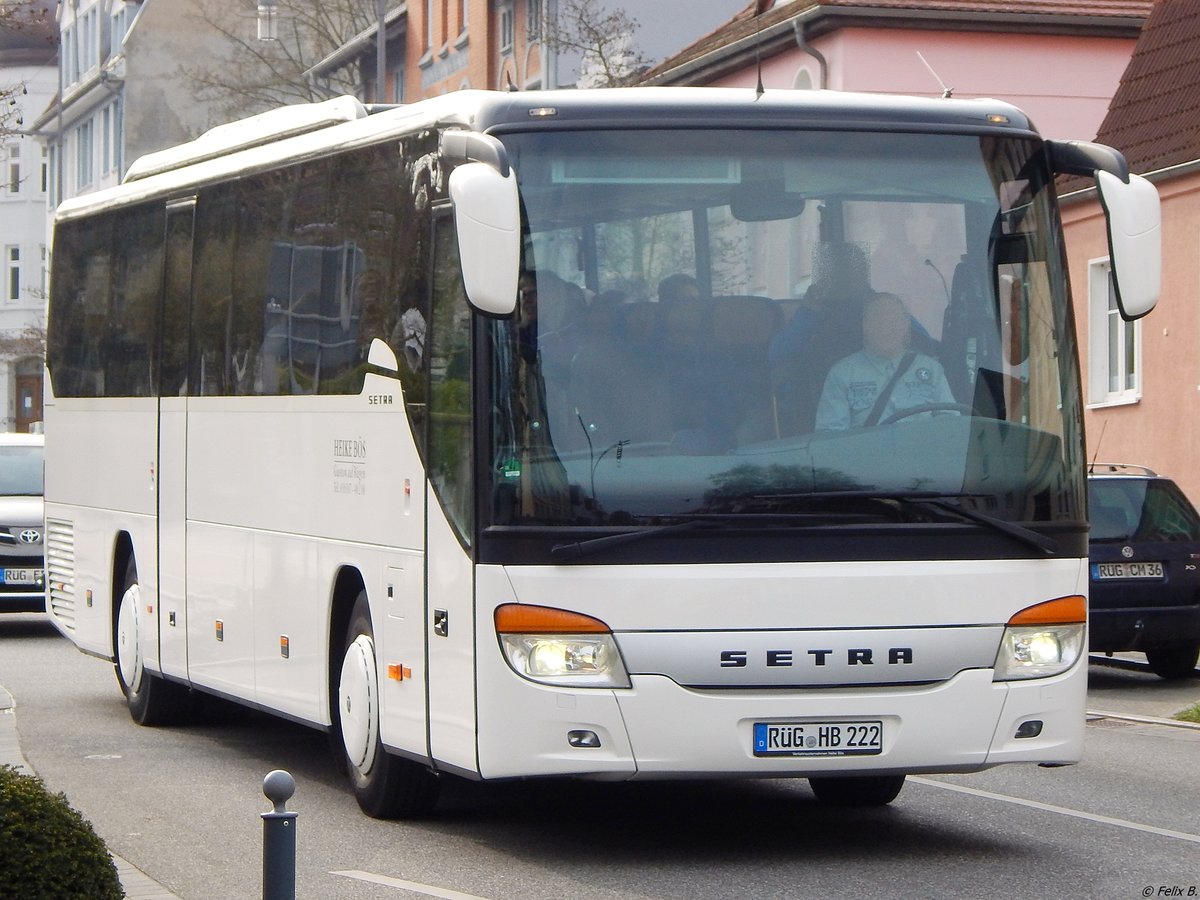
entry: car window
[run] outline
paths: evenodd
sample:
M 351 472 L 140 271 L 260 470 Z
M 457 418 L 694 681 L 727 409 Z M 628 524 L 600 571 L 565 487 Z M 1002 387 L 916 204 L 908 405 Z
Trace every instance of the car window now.
M 43 492 L 43 447 L 30 445 L 28 446 L 0 446 L 0 496 L 41 496 Z
M 1095 540 L 1167 541 L 1200 540 L 1200 521 L 1193 506 L 1173 482 L 1162 480 L 1114 479 L 1094 479 L 1089 482 L 1091 538 Z

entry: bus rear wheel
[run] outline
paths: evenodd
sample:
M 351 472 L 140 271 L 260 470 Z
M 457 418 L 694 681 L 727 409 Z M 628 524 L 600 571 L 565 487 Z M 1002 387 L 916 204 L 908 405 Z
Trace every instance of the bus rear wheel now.
M 131 558 L 127 564 L 119 606 L 114 639 L 116 677 L 126 700 L 131 717 L 139 724 L 149 726 L 177 723 L 185 719 L 191 701 L 187 690 L 145 669 L 139 627 L 141 596 L 135 560 Z
M 381 707 L 373 631 L 365 593 L 359 592 L 346 633 L 338 683 L 335 725 L 340 733 L 342 757 L 351 781 L 356 800 L 367 815 L 381 819 L 410 818 L 429 812 L 436 804 L 439 788 L 437 776 L 428 768 L 390 753 L 382 745 L 380 734 Z
M 810 787 L 823 804 L 841 806 L 880 806 L 889 804 L 897 797 L 905 782 L 906 775 L 884 776 L 823 777 L 809 778 Z

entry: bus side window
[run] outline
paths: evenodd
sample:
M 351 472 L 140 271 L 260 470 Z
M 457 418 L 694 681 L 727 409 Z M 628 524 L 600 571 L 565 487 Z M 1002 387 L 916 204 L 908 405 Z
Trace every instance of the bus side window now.
M 474 512 L 471 395 L 470 389 L 471 345 L 470 337 L 471 315 L 462 281 L 452 217 L 442 215 L 435 224 L 433 315 L 428 351 L 430 355 L 430 380 L 427 464 L 430 480 L 441 504 L 462 542 L 470 545 Z
M 114 226 L 113 283 L 106 348 L 105 396 L 145 397 L 153 395 L 152 367 L 161 299 L 163 267 L 164 213 L 162 206 L 154 204 L 131 210 L 120 217 Z
M 234 387 L 250 362 L 248 353 L 237 353 L 227 346 L 231 318 L 233 261 L 236 247 L 236 198 L 233 191 L 224 185 L 203 190 L 197 205 L 194 244 L 192 320 L 192 356 L 189 370 L 188 391 L 191 396 L 219 396 L 237 393 Z
M 101 220 L 68 223 L 57 226 L 51 283 L 50 330 L 59 337 L 48 348 L 48 364 L 55 395 L 62 397 L 93 397 L 102 395 L 104 386 L 103 362 L 99 357 L 101 345 L 101 328 L 105 325 L 111 287 L 111 232 Z

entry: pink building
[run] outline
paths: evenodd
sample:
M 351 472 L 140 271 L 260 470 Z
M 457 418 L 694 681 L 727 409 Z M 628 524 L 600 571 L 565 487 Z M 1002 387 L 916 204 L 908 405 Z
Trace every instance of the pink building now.
M 1063 203 L 1077 326 L 1084 351 L 1082 366 L 1090 456 L 1103 461 L 1142 464 L 1174 477 L 1194 502 L 1200 501 L 1200 470 L 1196 465 L 1200 444 L 1200 310 L 1196 288 L 1200 281 L 1200 121 L 1200 0 L 1159 0 L 1148 20 L 1097 138 L 1125 152 L 1132 170 L 1154 181 L 1162 198 L 1163 284 L 1159 305 L 1151 315 L 1133 324 L 1120 321 L 1109 298 L 1106 237 L 1102 213 L 1092 190 L 1067 195 Z
M 979 2 L 975 0 L 823 0 L 819 3 L 755 0 L 723 27 L 660 64 L 647 77 L 648 83 L 755 86 L 760 65 L 765 88 L 813 88 L 936 96 L 948 88 L 958 98 L 991 97 L 1011 102 L 1026 111 L 1046 137 L 1089 139 L 1096 133 L 1131 55 L 1140 28 L 1153 4 L 1148 0 L 1027 0 L 1023 2 Z

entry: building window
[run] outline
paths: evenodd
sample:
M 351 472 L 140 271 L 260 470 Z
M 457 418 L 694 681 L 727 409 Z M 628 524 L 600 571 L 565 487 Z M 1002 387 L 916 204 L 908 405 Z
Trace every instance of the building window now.
M 21 180 L 20 161 L 20 147 L 18 143 L 8 144 L 8 165 L 7 180 L 8 190 L 11 194 L 15 194 L 19 193 Z
M 425 47 L 429 50 L 433 49 L 434 39 L 434 0 L 426 0 L 425 7 Z
M 135 16 L 138 8 L 137 4 L 125 3 L 112 13 L 110 37 L 110 56 L 118 56 L 123 50 L 123 43 Z
M 95 6 L 80 18 L 78 35 L 80 59 L 80 73 L 87 73 L 98 66 L 98 10 Z
M 93 121 L 89 119 L 76 129 L 76 152 L 77 156 L 76 183 L 76 189 L 85 188 L 93 183 L 94 173 L 94 163 L 93 158 L 94 148 Z
M 542 25 L 542 15 L 543 5 L 542 0 L 527 0 L 527 18 L 526 29 L 527 35 L 530 40 L 534 40 L 540 38 Z
M 405 74 L 403 64 L 392 69 L 392 102 L 397 103 L 404 103 Z
M 469 0 L 460 0 L 460 32 L 466 30 L 468 25 L 468 16 Z
M 63 58 L 62 67 L 65 86 L 73 85 L 78 79 L 78 61 L 75 44 L 75 29 L 73 25 L 63 28 L 62 37 L 62 50 Z
M 40 190 L 42 194 L 48 193 L 50 176 L 49 149 L 44 144 L 41 149 Z
M 20 296 L 20 247 L 11 245 L 6 248 L 6 257 L 8 265 L 8 271 L 6 301 L 17 301 Z
M 46 297 L 46 291 L 48 284 L 48 257 L 46 245 L 39 245 L 40 259 L 40 278 L 39 285 L 42 297 Z
M 1088 366 L 1089 402 L 1094 405 L 1128 403 L 1140 400 L 1141 384 L 1140 322 L 1126 322 L 1120 315 L 1111 276 L 1111 265 L 1107 259 L 1092 261 L 1089 265 L 1089 343 Z
M 514 40 L 514 13 L 511 5 L 507 4 L 500 9 L 500 25 L 499 32 L 500 52 L 507 53 L 512 51 Z

